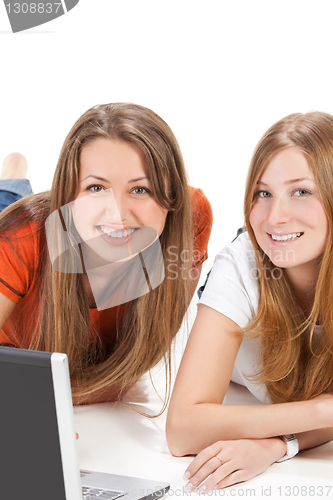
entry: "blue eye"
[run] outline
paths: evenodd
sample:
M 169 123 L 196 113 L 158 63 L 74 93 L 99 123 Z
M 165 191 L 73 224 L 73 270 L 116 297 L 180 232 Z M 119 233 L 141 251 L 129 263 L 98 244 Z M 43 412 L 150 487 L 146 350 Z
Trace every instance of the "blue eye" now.
M 300 197 L 305 196 L 312 193 L 306 189 L 297 189 L 292 193 L 295 195 Z
M 259 191 L 255 191 L 253 195 L 253 199 L 260 198 L 267 198 L 271 196 L 271 194 L 267 191 L 261 190 L 257 190 Z

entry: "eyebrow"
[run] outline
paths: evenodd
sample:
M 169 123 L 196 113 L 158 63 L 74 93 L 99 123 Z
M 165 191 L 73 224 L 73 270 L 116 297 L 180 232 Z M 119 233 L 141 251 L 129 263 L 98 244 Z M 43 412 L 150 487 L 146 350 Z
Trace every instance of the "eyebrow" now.
M 314 182 L 314 180 L 310 178 L 306 177 L 302 177 L 304 178 L 298 178 L 289 180 L 284 182 L 284 184 L 288 185 L 299 182 L 306 180 L 308 180 L 312 182 Z M 258 181 L 257 184 L 264 185 L 264 186 L 268 186 L 269 185 L 261 181 Z
M 128 181 L 128 183 L 133 183 L 143 180 L 149 180 L 147 176 L 142 176 L 144 177 L 141 177 L 134 179 Z
M 110 181 L 109 180 L 102 177 L 101 177 L 94 175 L 89 175 L 80 182 L 82 182 L 91 177 L 102 182 L 110 183 Z M 127 183 L 129 184 L 133 183 L 146 179 L 148 180 L 148 177 L 144 176 L 142 177 L 141 177 L 129 180 Z

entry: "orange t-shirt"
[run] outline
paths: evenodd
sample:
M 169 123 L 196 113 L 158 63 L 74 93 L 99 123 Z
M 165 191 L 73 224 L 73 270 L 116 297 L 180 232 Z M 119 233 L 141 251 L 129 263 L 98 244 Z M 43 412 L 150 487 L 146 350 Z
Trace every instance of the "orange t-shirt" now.
M 8 298 L 17 304 L 13 312 L 8 319 L 0 332 L 0 344 L 11 344 L 18 347 L 27 348 L 32 332 L 27 331 L 27 317 L 35 313 L 38 299 L 37 295 L 38 283 L 36 283 L 36 272 L 40 250 L 39 229 L 36 223 L 28 223 L 15 232 L 8 238 L 0 240 L 0 292 Z M 212 226 L 212 210 L 208 200 L 200 189 L 190 188 L 194 228 L 192 266 L 197 269 L 207 258 L 207 248 Z M 111 332 L 115 332 L 117 312 L 122 312 L 126 309 L 125 305 L 102 310 L 90 309 L 90 325 L 95 327 L 106 343 Z

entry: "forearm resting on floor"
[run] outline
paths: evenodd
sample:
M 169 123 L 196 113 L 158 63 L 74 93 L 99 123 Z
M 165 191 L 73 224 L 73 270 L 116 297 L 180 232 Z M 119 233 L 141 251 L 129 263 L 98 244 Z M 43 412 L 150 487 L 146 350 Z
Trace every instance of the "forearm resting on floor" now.
M 169 448 L 172 453 L 177 456 L 196 454 L 206 447 L 219 440 L 252 439 L 268 438 L 290 433 L 299 434 L 300 442 L 300 449 L 316 446 L 333 438 L 333 397 L 317 398 L 310 401 L 252 406 L 232 405 L 222 405 L 206 403 L 196 404 L 175 414 L 169 412 L 166 432 Z

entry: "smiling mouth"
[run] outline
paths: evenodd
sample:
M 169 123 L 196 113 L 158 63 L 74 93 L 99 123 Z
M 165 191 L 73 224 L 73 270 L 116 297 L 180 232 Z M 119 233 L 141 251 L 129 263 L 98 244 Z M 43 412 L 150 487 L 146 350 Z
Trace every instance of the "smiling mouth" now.
M 98 225 L 96 228 L 100 236 L 104 242 L 114 247 L 117 246 L 121 246 L 126 245 L 131 255 L 130 244 L 140 230 L 140 227 L 128 227 L 119 229 L 117 228 L 112 228 L 108 226 Z
M 132 228 L 131 228 L 120 230 L 110 230 L 110 228 L 105 227 L 101 226 L 97 226 L 103 233 L 112 238 L 117 239 L 124 238 L 129 236 L 137 230 L 138 229 Z
M 299 232 L 295 233 L 290 233 L 282 235 L 279 235 L 268 233 L 271 238 L 273 241 L 282 242 L 291 241 L 299 239 L 304 233 L 302 232 Z

